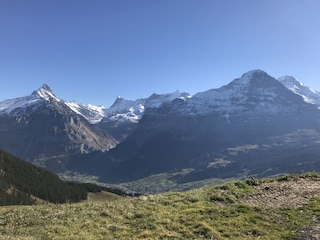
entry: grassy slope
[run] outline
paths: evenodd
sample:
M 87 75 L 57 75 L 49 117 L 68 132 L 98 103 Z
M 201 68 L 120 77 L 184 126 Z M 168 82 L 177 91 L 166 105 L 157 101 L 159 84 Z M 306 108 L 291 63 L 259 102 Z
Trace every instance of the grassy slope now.
M 168 193 L 152 196 L 144 196 L 137 198 L 120 198 L 116 201 L 105 201 L 102 196 L 98 201 L 93 199 L 80 203 L 71 204 L 4 207 L 0 207 L 0 239 L 142 239 L 269 239 L 292 239 L 296 230 L 311 224 L 313 216 L 320 217 L 320 197 L 313 197 L 305 207 L 280 209 L 268 207 L 255 207 L 245 204 L 243 200 L 248 194 L 253 194 L 255 190 L 252 185 L 259 184 L 255 181 L 244 182 L 240 181 L 233 181 L 221 185 L 203 188 L 181 193 Z

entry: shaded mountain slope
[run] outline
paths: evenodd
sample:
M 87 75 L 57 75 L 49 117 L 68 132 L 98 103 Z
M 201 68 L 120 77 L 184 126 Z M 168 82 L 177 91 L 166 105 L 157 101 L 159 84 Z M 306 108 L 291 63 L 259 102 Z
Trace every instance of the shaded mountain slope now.
M 177 184 L 182 184 L 214 178 L 223 178 L 253 176 L 265 176 L 288 172 L 301 172 L 311 170 L 319 170 L 320 111 L 316 101 L 318 94 L 290 77 L 276 79 L 261 70 L 253 70 L 242 75 L 225 86 L 198 93 L 192 96 L 178 92 L 160 95 L 154 94 L 149 97 L 130 101 L 119 97 L 109 109 L 63 101 L 55 96 L 47 85 L 27 97 L 0 102 L 0 146 L 16 155 L 60 174 L 66 173 L 75 176 L 88 176 L 105 183 L 121 183 L 145 179 L 158 174 L 165 174 Z
M 249 72 L 225 86 L 204 92 L 187 99 L 176 99 L 159 107 L 146 110 L 135 131 L 115 148 L 103 154 L 97 155 L 87 155 L 88 159 L 82 159 L 81 165 L 77 165 L 76 158 L 69 167 L 77 171 L 86 171 L 90 174 L 99 174 L 101 181 L 110 182 L 122 182 L 131 181 L 166 172 L 178 172 L 184 169 L 193 169 L 189 174 L 176 179 L 177 183 L 202 180 L 208 178 L 224 178 L 255 175 L 264 176 L 287 172 L 301 172 L 319 168 L 320 151 L 317 145 L 320 139 L 320 113 L 317 106 L 305 102 L 302 97 L 292 92 L 277 80 L 260 70 Z M 87 167 L 89 162 L 94 164 Z

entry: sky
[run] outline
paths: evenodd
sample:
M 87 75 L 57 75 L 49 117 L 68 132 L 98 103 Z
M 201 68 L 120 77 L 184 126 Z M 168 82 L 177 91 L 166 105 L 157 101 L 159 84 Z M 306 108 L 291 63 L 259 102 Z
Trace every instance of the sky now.
M 244 73 L 254 69 L 261 69 L 276 78 L 289 74 L 315 90 L 320 91 L 320 0 L 132 0 L 0 0 L 0 100 L 28 95 L 39 88 L 45 83 L 49 85 L 57 97 L 86 104 L 110 106 L 118 96 L 131 100 L 148 97 L 153 93 L 169 93 L 177 90 L 191 94 L 220 87 L 239 77 Z

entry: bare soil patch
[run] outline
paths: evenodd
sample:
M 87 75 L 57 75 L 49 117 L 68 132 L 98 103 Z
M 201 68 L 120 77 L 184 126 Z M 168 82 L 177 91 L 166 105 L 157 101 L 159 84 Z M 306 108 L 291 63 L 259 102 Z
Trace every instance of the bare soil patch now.
M 254 206 L 258 206 L 278 208 L 295 208 L 300 207 L 308 203 L 312 197 L 320 195 L 320 178 L 299 178 L 299 179 L 288 181 L 281 181 L 267 182 L 262 184 L 255 187 L 255 193 L 250 195 L 245 199 L 245 203 Z
M 295 180 L 278 182 L 278 181 L 271 182 L 267 182 L 255 187 L 255 193 L 250 195 L 245 199 L 245 203 L 255 206 L 278 208 L 297 208 L 307 204 L 312 197 L 316 196 L 320 196 L 320 178 L 300 178 Z M 297 240 L 320 240 L 320 219 L 315 218 L 312 225 L 297 232 L 298 237 Z

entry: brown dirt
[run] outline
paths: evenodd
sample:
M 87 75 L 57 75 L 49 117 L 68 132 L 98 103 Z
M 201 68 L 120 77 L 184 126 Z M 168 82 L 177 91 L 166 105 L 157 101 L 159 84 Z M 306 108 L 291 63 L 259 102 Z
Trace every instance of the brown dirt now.
M 289 181 L 283 181 L 279 182 L 277 181 L 264 183 L 260 185 L 255 187 L 255 193 L 250 195 L 245 199 L 245 203 L 254 206 L 259 206 L 279 208 L 287 208 L 285 207 L 295 208 L 300 207 L 308 203 L 310 199 L 314 196 L 320 196 L 320 178 L 298 178 L 300 179 Z
M 299 179 L 290 181 L 274 182 L 267 182 L 255 187 L 256 190 L 254 194 L 249 195 L 244 201 L 247 204 L 254 206 L 259 206 L 277 208 L 297 208 L 307 204 L 312 197 L 316 196 L 320 196 L 320 178 L 301 178 Z M 297 240 L 320 240 L 320 219 L 315 218 L 313 225 L 308 227 L 301 230 L 297 233 L 298 237 Z

